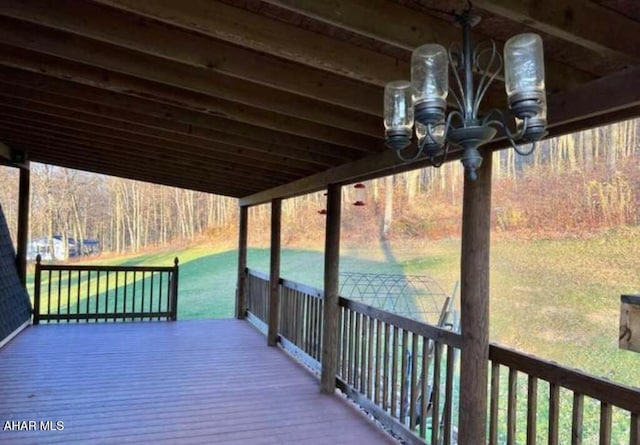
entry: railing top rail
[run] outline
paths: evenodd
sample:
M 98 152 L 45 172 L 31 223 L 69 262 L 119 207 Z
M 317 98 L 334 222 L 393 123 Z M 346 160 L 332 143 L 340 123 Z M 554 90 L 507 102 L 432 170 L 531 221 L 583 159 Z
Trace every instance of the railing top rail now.
M 293 281 L 288 279 L 280 278 L 279 283 L 283 286 L 290 289 L 305 293 L 313 297 L 319 298 L 323 298 L 324 292 L 323 290 L 315 287 Z M 247 273 L 253 276 L 264 280 L 269 281 L 270 279 L 269 275 L 263 272 L 253 269 L 247 268 Z
M 422 322 L 404 317 L 355 301 L 346 299 L 341 297 L 339 300 L 339 305 L 354 311 L 396 326 L 400 328 L 439 342 L 458 348 L 460 348 L 462 343 L 462 338 L 460 334 Z
M 170 272 L 174 271 L 174 267 L 164 266 L 120 266 L 98 265 L 68 265 L 46 264 L 42 264 L 39 266 L 41 271 L 56 271 L 60 270 L 73 271 L 108 271 L 131 272 Z
M 640 414 L 640 389 L 626 386 L 597 377 L 578 370 L 568 368 L 553 362 L 542 359 L 491 343 L 490 348 L 490 360 L 576 392 L 637 414 Z
M 280 279 L 280 283 L 285 287 L 291 289 L 307 294 L 313 297 L 320 298 L 324 298 L 324 290 L 320 289 L 307 285 L 284 279 Z
M 261 271 L 254 269 L 247 268 L 246 270 L 248 275 L 251 275 L 266 281 L 269 281 L 270 279 L 269 275 Z

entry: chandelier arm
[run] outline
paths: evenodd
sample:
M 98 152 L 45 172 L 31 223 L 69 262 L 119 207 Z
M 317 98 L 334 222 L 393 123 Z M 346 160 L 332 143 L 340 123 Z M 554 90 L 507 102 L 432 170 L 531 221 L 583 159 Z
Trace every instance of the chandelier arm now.
M 481 69 L 479 61 L 482 54 L 486 51 L 491 51 L 491 56 L 489 62 L 484 66 L 483 75 L 478 86 L 474 106 L 474 115 L 477 115 L 479 110 L 480 105 L 484 98 L 488 90 L 501 70 L 503 65 L 502 57 L 501 57 L 496 48 L 495 42 L 491 40 L 491 47 L 483 49 L 476 54 L 476 66 L 480 71 Z M 489 78 L 488 73 L 492 73 Z
M 439 163 L 435 161 L 435 156 L 431 156 L 428 161 L 430 161 L 432 166 L 436 168 L 440 168 L 446 161 L 448 155 L 450 144 L 447 142 L 445 145 L 444 151 L 441 159 Z
M 473 59 L 473 64 L 476 70 L 482 74 L 476 90 L 476 103 L 473 105 L 476 110 L 477 100 L 478 93 L 482 90 L 485 83 L 487 79 L 488 74 L 488 70 L 486 69 L 483 70 L 480 65 L 480 59 L 483 54 L 491 48 L 482 48 L 484 41 L 478 44 L 475 49 Z M 489 62 L 485 68 L 488 68 L 492 63 L 495 56 L 495 48 L 494 46 Z
M 454 52 L 455 44 L 451 44 L 449 48 L 448 53 L 449 63 L 452 68 L 458 89 L 460 95 L 453 94 L 458 104 L 460 110 L 464 110 L 464 105 L 461 99 L 464 99 L 465 94 L 461 79 L 454 59 L 454 53 L 458 61 L 458 65 L 461 65 L 460 55 Z
M 514 141 L 522 139 L 527 131 L 529 122 L 529 118 L 524 117 L 522 126 L 520 130 L 515 132 L 516 133 L 511 132 L 507 119 L 503 111 L 498 109 L 491 109 L 482 121 L 482 125 L 485 126 L 495 125 L 501 127 L 504 131 L 507 138 Z M 497 115 L 497 119 L 490 119 L 493 114 Z
M 449 90 L 449 94 L 453 97 L 456 103 L 459 110 L 462 110 L 463 108 L 463 104 L 455 90 L 450 88 Z
M 402 151 L 409 147 L 402 148 L 400 149 L 396 149 L 396 153 L 399 159 L 404 162 L 411 162 L 416 160 L 422 155 L 424 147 L 424 144 L 419 141 L 418 144 L 418 148 L 419 148 L 417 152 L 414 156 L 410 156 L 406 157 L 402 154 Z
M 527 150 L 523 150 L 516 144 L 514 140 L 509 138 L 509 141 L 512 147 L 517 154 L 521 156 L 528 156 L 532 154 L 535 150 L 537 145 L 537 141 L 532 141 L 531 144 L 530 148 Z

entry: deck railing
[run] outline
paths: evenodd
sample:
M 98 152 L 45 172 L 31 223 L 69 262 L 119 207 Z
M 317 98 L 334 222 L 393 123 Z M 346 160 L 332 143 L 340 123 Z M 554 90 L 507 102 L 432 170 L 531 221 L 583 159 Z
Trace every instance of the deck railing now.
M 408 443 L 422 443 L 417 437 L 433 444 L 454 444 L 456 439 L 457 397 L 459 382 L 455 368 L 461 342 L 459 334 L 384 311 L 361 303 L 342 298 L 338 301 L 341 308 L 341 326 L 339 340 L 339 357 L 338 386 L 378 420 Z
M 165 320 L 177 320 L 178 286 L 178 259 L 174 258 L 174 266 L 166 267 L 136 266 L 64 265 L 42 264 L 39 255 L 35 266 L 33 323 L 70 321 L 79 322 Z
M 537 444 L 544 438 L 544 443 L 551 445 L 563 444 L 580 445 L 598 444 L 602 445 L 619 444 L 640 445 L 640 432 L 638 422 L 640 410 L 640 389 L 628 387 L 544 360 L 496 345 L 490 345 L 491 370 L 490 403 L 490 445 Z
M 340 298 L 337 387 L 408 444 L 457 445 L 458 397 L 472 397 L 459 387 L 459 372 L 456 359 L 461 347 L 460 335 L 447 330 L 406 318 L 357 302 Z M 493 344 L 490 348 L 490 368 L 489 445 L 544 444 L 599 445 L 622 444 L 640 445 L 640 389 L 627 387 Z M 322 332 L 322 290 L 280 279 L 280 343 L 313 368 L 319 370 Z M 269 294 L 269 277 L 254 271 L 248 271 L 248 301 L 249 315 L 258 314 L 266 323 Z

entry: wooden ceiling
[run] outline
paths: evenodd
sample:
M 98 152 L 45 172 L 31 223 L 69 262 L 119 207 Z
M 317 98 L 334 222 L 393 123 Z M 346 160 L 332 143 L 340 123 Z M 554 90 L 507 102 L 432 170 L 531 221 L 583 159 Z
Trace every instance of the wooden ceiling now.
M 426 159 L 404 166 L 384 144 L 381 113 L 383 85 L 390 80 L 408 78 L 411 49 L 428 41 L 447 45 L 460 40 L 460 31 L 441 10 L 463 10 L 467 2 L 434 0 L 166 0 L 150 1 L 128 0 L 0 0 L 0 141 L 25 152 L 34 161 L 238 197 L 244 205 L 321 189 L 331 182 L 347 182 L 428 165 Z M 523 31 L 537 31 L 544 39 L 550 130 L 552 135 L 640 115 L 640 3 L 635 0 L 474 0 L 475 11 L 483 18 L 474 31 L 476 41 L 492 37 L 501 46 L 508 37 Z M 487 105 L 506 107 L 503 85 L 498 81 L 487 98 Z

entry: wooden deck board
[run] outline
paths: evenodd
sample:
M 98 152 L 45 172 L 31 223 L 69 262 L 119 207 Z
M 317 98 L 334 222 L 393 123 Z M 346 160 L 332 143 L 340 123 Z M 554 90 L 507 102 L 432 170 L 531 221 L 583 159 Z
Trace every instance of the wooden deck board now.
M 266 339 L 245 321 L 231 320 L 209 320 L 151 323 L 105 324 L 65 324 L 30 327 L 0 351 L 0 427 L 7 421 L 64 421 L 64 431 L 0 431 L 0 443 L 22 444 L 43 443 L 85 443 L 232 444 L 348 444 L 352 443 L 383 444 L 396 443 L 355 408 L 339 397 L 320 394 L 318 380 L 278 349 L 266 347 Z

